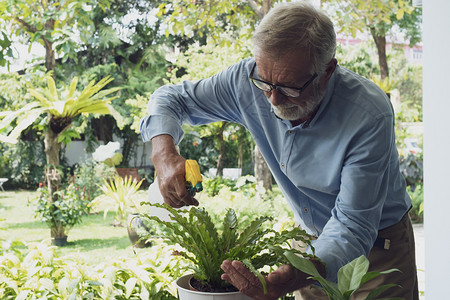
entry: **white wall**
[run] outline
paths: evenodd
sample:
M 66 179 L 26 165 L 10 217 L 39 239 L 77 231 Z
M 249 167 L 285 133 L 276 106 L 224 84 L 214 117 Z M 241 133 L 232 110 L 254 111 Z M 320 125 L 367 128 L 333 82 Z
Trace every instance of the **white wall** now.
M 423 72 L 424 78 L 423 101 L 424 123 L 424 210 L 425 248 L 425 297 L 430 300 L 439 299 L 449 299 L 448 277 L 450 279 L 450 256 L 448 252 L 450 248 L 450 114 L 450 16 L 450 0 L 423 0 L 423 25 L 424 63 Z

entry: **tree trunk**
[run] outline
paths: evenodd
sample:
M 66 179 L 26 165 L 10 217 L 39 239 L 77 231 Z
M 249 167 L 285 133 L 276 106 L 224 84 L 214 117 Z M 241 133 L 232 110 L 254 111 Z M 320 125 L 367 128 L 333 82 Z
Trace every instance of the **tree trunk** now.
M 60 163 L 60 159 L 59 154 L 61 146 L 59 142 L 58 141 L 58 134 L 56 134 L 50 127 L 44 134 L 44 139 L 45 149 L 47 164 L 56 167 L 58 167 Z
M 257 146 L 255 146 L 254 153 L 254 171 L 256 179 L 258 184 L 262 186 L 267 190 L 272 190 L 272 176 L 270 170 L 267 165 L 264 159 Z M 262 7 L 263 15 L 266 15 L 272 7 L 272 0 L 263 0 Z
M 273 0 L 264 0 L 262 4 L 263 12 L 265 16 L 269 11 L 271 9 Z
M 254 151 L 255 158 L 255 162 L 254 171 L 257 182 L 257 184 L 263 187 L 267 190 L 272 190 L 272 175 L 257 145 L 256 144 Z
M 229 122 L 223 121 L 220 129 L 217 135 L 219 147 L 219 154 L 217 164 L 217 169 L 216 176 L 219 177 L 223 177 L 223 173 L 224 163 L 226 152 L 225 144 L 223 134 L 225 129 Z
M 389 71 L 387 62 L 386 51 L 386 39 L 385 35 L 381 35 L 376 32 L 375 28 L 371 28 L 370 30 L 373 38 L 376 45 L 378 54 L 378 58 L 380 69 L 381 80 L 385 80 L 384 79 L 389 77 Z
M 49 203 L 52 203 L 57 200 L 57 196 L 55 193 L 57 190 L 61 180 L 61 176 L 58 170 L 58 166 L 60 165 L 60 159 L 59 154 L 61 145 L 58 141 L 58 135 L 50 127 L 44 134 L 44 141 L 47 164 L 45 171 L 45 175 L 47 182 L 49 199 Z M 61 229 L 54 226 L 51 230 L 51 237 L 59 237 L 56 235 L 60 234 Z
M 54 80 L 56 80 L 56 76 L 55 72 L 56 70 L 55 66 L 56 66 L 55 52 L 53 48 L 53 42 L 49 41 L 47 38 L 43 38 L 45 51 L 45 66 L 47 71 L 51 71 L 53 72 L 52 76 Z M 44 27 L 47 31 L 52 32 L 54 31 L 54 26 L 55 22 L 56 21 L 51 18 L 45 23 Z

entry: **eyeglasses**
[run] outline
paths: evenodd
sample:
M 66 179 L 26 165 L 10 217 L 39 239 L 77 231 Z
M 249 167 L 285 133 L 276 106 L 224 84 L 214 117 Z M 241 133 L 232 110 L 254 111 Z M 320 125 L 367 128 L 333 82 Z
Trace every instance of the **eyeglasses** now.
M 278 92 L 287 97 L 294 98 L 295 98 L 299 97 L 304 90 L 309 86 L 318 75 L 315 73 L 301 88 L 289 87 L 281 85 L 277 85 L 269 83 L 259 79 L 254 78 L 253 75 L 256 66 L 256 62 L 253 67 L 249 76 L 249 80 L 259 89 L 265 92 L 270 92 L 275 89 Z

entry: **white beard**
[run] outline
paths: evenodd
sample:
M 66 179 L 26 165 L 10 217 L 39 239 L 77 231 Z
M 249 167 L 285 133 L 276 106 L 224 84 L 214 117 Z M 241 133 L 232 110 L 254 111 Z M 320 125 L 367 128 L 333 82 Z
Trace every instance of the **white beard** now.
M 325 93 L 324 91 L 320 91 L 318 86 L 314 86 L 313 93 L 308 101 L 303 101 L 301 105 L 293 103 L 289 101 L 276 106 L 272 105 L 271 99 L 272 95 L 268 98 L 269 103 L 271 103 L 273 109 L 276 116 L 282 119 L 290 121 L 305 120 L 309 116 L 316 110 L 320 103 Z

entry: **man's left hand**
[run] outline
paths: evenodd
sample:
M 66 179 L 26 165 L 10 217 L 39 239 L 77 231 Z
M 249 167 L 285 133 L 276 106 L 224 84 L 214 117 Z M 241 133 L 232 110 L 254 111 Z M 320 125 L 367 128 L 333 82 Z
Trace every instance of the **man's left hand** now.
M 220 267 L 226 272 L 222 275 L 222 279 L 227 281 L 239 289 L 240 292 L 256 300 L 273 300 L 307 285 L 310 281 L 306 279 L 306 274 L 305 274 L 289 265 L 283 265 L 265 277 L 267 290 L 267 294 L 264 294 L 264 290 L 261 282 L 241 261 L 235 261 L 225 260 Z

